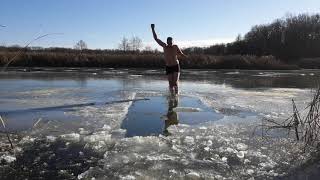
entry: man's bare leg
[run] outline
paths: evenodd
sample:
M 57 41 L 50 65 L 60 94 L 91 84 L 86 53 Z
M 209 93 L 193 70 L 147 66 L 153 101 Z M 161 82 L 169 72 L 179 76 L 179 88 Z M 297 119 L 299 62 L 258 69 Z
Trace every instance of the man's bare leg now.
M 173 74 L 168 74 L 169 89 L 169 90 L 172 96 L 175 92 L 174 91 L 174 78 Z
M 175 72 L 174 74 L 173 72 L 173 85 L 175 93 L 177 96 L 179 93 L 179 87 L 178 89 L 179 81 L 180 73 L 179 72 Z

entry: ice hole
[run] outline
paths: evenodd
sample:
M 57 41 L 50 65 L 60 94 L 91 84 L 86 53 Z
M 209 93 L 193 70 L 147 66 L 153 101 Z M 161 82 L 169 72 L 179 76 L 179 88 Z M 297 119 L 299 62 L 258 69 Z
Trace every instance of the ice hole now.
M 170 126 L 179 124 L 198 125 L 210 121 L 214 121 L 223 118 L 222 114 L 217 113 L 212 109 L 203 104 L 200 100 L 194 97 L 182 96 L 174 97 L 158 96 L 155 97 L 147 97 L 151 100 L 147 101 L 140 101 L 134 102 L 130 108 L 128 113 L 121 126 L 121 128 L 128 130 L 127 131 L 126 137 L 141 136 L 146 136 L 163 134 L 166 135 L 171 135 L 167 128 Z

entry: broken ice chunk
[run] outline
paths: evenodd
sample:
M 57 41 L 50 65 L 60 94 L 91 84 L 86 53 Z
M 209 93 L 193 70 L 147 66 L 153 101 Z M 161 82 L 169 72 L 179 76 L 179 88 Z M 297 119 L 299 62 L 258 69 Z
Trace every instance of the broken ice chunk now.
M 16 157 L 9 155 L 3 155 L 0 157 L 0 161 L 4 160 L 5 162 L 10 163 L 14 162 L 16 159 Z
M 26 143 L 30 143 L 34 142 L 35 138 L 33 138 L 29 136 L 25 136 L 25 138 L 24 136 L 20 142 L 22 144 Z
M 198 128 L 201 130 L 207 130 L 207 127 L 201 126 L 203 127 Z
M 72 133 L 70 134 L 66 134 L 59 136 L 63 139 L 69 141 L 80 141 L 80 134 L 76 133 Z
M 84 137 L 84 141 L 87 142 L 91 143 L 103 141 L 104 142 L 109 142 L 111 140 L 111 136 L 110 134 L 106 134 L 100 133 L 102 134 L 95 134 L 88 136 Z
M 194 144 L 194 138 L 190 136 L 186 136 L 184 142 L 186 144 L 190 144 L 188 145 Z
M 91 133 L 83 128 L 79 128 L 79 134 L 82 135 L 87 135 Z
M 226 157 L 222 157 L 222 159 L 220 159 L 224 162 L 227 162 L 228 159 Z
M 200 177 L 200 175 L 196 172 L 189 172 L 186 176 L 191 179 L 199 179 Z
M 120 179 L 123 180 L 135 180 L 136 178 L 135 177 L 131 175 L 126 175 L 128 176 L 120 176 Z
M 245 151 L 249 148 L 248 147 L 246 144 L 242 143 L 238 143 L 237 146 L 237 150 L 241 151 Z
M 244 164 L 247 164 L 251 162 L 249 159 L 245 159 L 244 162 Z
M 177 171 L 175 169 L 171 169 L 170 171 L 169 169 L 169 173 L 173 174 L 177 174 Z
M 250 169 L 248 169 L 247 172 L 250 176 L 251 175 L 254 173 L 254 170 Z
M 47 143 L 48 142 L 54 142 L 56 139 L 56 137 L 52 136 L 48 135 L 50 136 L 46 136 Z
M 203 110 L 199 108 L 187 107 L 177 107 L 172 109 L 174 110 L 172 111 L 179 112 L 200 112 Z
M 102 128 L 104 130 L 111 130 L 111 127 L 105 124 L 104 125 Z
M 238 152 L 237 153 L 237 157 L 241 159 L 243 159 L 245 155 L 244 151 L 240 151 Z
M 237 153 L 237 150 L 233 149 L 229 147 L 226 149 L 226 152 L 233 153 Z

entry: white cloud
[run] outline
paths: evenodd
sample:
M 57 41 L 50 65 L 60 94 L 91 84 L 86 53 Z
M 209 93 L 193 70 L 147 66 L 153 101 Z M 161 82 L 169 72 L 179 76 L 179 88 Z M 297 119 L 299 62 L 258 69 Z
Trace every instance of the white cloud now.
M 199 40 L 183 40 L 181 41 L 177 40 L 176 43 L 179 47 L 184 48 L 195 46 L 198 47 L 207 47 L 216 44 L 225 43 L 229 43 L 234 41 L 234 38 L 217 38 L 213 39 Z
M 174 44 L 177 44 L 180 48 L 197 47 L 206 47 L 217 44 L 224 43 L 229 43 L 234 41 L 236 39 L 232 38 L 212 38 L 214 39 L 196 40 L 174 40 Z M 152 41 L 153 42 L 146 42 L 145 41 L 144 46 L 150 46 L 151 48 L 155 48 L 160 49 L 156 42 Z

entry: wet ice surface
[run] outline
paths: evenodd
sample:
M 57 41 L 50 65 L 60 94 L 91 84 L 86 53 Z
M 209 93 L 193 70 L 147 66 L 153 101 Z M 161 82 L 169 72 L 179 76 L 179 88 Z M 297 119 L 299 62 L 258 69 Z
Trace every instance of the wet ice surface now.
M 166 128 L 170 134 L 158 132 L 153 136 L 142 136 L 126 137 L 128 132 L 122 125 L 129 116 L 132 107 L 146 103 L 142 101 L 105 104 L 103 102 L 149 97 L 151 100 L 159 98 L 159 113 L 153 115 L 161 123 L 160 132 L 164 126 L 163 122 L 168 118 L 167 83 L 162 71 L 152 70 L 70 69 L 66 72 L 61 69 L 37 69 L 37 72 L 16 72 L 2 73 L 0 77 L 0 92 L 1 116 L 5 118 L 9 131 L 19 131 L 19 135 L 10 135 L 15 146 L 14 154 L 10 152 L 6 137 L 1 134 L 0 173 L 4 179 L 34 177 L 68 179 L 68 178 L 89 179 L 93 177 L 97 179 L 148 179 L 152 178 L 163 179 L 171 178 L 176 179 L 237 179 L 254 177 L 258 179 L 272 178 L 282 176 L 293 167 L 303 163 L 308 156 L 308 153 L 300 153 L 300 145 L 282 136 L 264 139 L 257 133 L 253 133 L 256 126 L 260 124 L 262 118 L 283 119 L 291 113 L 291 98 L 295 99 L 299 107 L 304 107 L 311 94 L 309 88 L 315 86 L 314 82 L 319 76 L 319 72 L 309 71 L 269 72 L 247 71 L 208 71 L 186 70 L 182 73 L 180 109 L 175 109 L 180 114 L 178 123 L 172 123 Z M 215 113 L 211 120 L 198 123 L 188 123 L 195 119 L 183 114 L 192 107 L 209 110 Z M 49 108 L 63 105 L 76 105 L 70 108 L 53 108 L 53 110 L 30 111 L 35 108 Z M 75 106 L 87 102 L 99 102 L 95 105 L 85 106 Z M 155 112 L 155 104 L 150 104 L 151 112 Z M 153 116 L 150 112 L 144 112 L 148 116 Z M 22 109 L 22 113 L 13 113 Z M 154 124 L 145 128 L 158 126 Z M 169 117 L 176 115 L 169 113 Z M 194 100 L 199 101 L 198 105 Z

